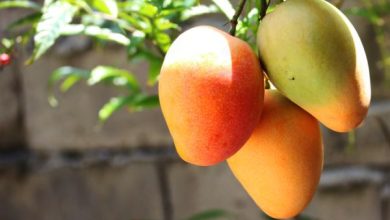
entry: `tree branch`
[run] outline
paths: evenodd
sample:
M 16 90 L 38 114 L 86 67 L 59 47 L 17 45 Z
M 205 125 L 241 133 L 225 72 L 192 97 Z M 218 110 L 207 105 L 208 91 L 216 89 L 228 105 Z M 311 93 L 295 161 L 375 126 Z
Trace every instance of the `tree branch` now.
M 236 27 L 238 23 L 238 19 L 240 16 L 243 10 L 244 6 L 246 2 L 246 0 L 240 0 L 238 7 L 235 12 L 235 13 L 230 22 L 231 26 L 231 27 L 230 31 L 229 29 L 230 35 L 235 36 L 236 31 Z
M 265 16 L 268 8 L 271 2 L 271 0 L 269 0 L 267 3 L 267 0 L 261 0 L 261 9 L 259 15 L 259 21 L 263 19 Z

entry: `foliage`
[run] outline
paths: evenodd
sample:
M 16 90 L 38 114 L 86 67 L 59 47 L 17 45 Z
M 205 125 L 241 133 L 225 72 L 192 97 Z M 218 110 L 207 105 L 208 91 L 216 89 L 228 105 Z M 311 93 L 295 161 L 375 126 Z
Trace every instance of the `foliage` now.
M 385 28 L 388 27 L 384 18 L 390 14 L 390 2 L 386 0 L 375 1 L 369 0 L 361 0 L 362 6 L 358 7 L 346 8 L 345 13 L 351 15 L 360 16 L 364 18 L 373 25 L 376 36 L 375 40 L 379 47 L 382 61 L 377 65 L 382 69 L 385 74 L 387 84 L 390 83 L 390 51 L 388 47 L 387 49 L 388 42 L 385 41 L 386 37 Z
M 0 52 L 13 53 L 17 45 L 24 47 L 33 46 L 33 51 L 26 63 L 31 64 L 45 54 L 57 41 L 61 37 L 67 37 L 82 35 L 89 37 L 96 44 L 105 46 L 114 44 L 118 45 L 126 50 L 128 59 L 132 62 L 142 60 L 149 64 L 147 86 L 155 86 L 160 70 L 164 56 L 172 42 L 182 29 L 185 22 L 197 16 L 213 13 L 223 13 L 226 17 L 226 25 L 235 13 L 235 9 L 229 0 L 213 0 L 207 4 L 199 0 L 53 0 L 46 0 L 41 4 L 26 0 L 0 1 L 0 9 L 21 8 L 30 12 L 9 24 L 5 31 L 7 37 L 1 39 Z M 158 99 L 157 94 L 147 94 L 133 72 L 112 66 L 98 66 L 90 70 L 81 69 L 76 67 L 64 66 L 54 71 L 48 83 L 50 93 L 49 102 L 53 107 L 58 104 L 53 92 L 58 84 L 60 92 L 66 92 L 82 80 L 88 85 L 105 84 L 119 89 L 125 93 L 109 100 L 102 108 L 99 113 L 100 121 L 104 122 L 116 111 L 124 107 L 132 111 L 137 111 L 158 106 Z M 265 0 L 247 0 L 243 12 L 238 20 L 235 34 L 255 48 L 255 37 L 260 20 L 259 17 L 265 4 L 272 3 L 266 12 L 273 11 L 274 5 L 282 1 L 280 0 L 269 1 Z M 390 11 L 390 4 L 385 0 L 379 1 L 375 4 L 368 0 L 362 0 L 364 7 L 346 9 L 347 13 L 364 17 L 376 26 L 377 38 L 378 43 L 384 47 L 384 25 L 383 16 Z M 390 64 L 389 52 L 383 48 L 382 52 L 384 67 L 388 68 Z

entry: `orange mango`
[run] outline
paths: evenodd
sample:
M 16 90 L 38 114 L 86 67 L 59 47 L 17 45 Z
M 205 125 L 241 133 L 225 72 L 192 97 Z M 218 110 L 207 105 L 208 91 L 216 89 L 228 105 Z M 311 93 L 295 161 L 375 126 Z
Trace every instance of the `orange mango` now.
M 264 89 L 261 67 L 255 54 L 247 43 L 224 32 L 215 28 L 207 26 L 198 26 L 184 32 L 175 40 L 167 53 L 161 69 L 159 84 L 159 95 L 162 112 L 178 153 L 182 159 L 192 164 L 204 166 L 212 165 L 225 160 L 239 150 L 248 139 L 256 125 L 261 113 L 263 103 Z
M 234 155 L 227 160 L 230 168 L 238 180 L 260 208 L 267 214 L 272 217 L 281 219 L 290 218 L 300 213 L 308 204 L 312 198 L 320 179 L 323 163 L 323 148 L 321 135 L 318 121 L 312 116 L 280 94 L 279 92 L 266 90 L 265 96 L 263 112 L 260 120 L 252 135 L 245 145 Z

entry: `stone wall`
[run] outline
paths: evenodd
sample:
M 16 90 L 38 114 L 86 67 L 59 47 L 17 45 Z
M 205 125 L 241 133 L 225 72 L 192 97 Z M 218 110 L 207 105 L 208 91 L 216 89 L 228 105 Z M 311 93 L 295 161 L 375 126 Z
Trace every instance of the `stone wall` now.
M 79 220 L 130 220 L 180 220 L 187 219 L 195 214 L 211 210 L 223 210 L 239 220 L 266 219 L 232 175 L 225 163 L 210 167 L 198 167 L 186 164 L 178 158 L 159 109 L 130 114 L 124 110 L 117 113 L 101 128 L 97 127 L 97 111 L 111 97 L 119 93 L 114 89 L 101 86 L 90 87 L 80 84 L 65 94 L 58 94 L 60 105 L 56 108 L 50 107 L 47 101 L 47 79 L 51 72 L 58 67 L 68 65 L 84 68 L 91 68 L 97 65 L 113 65 L 133 70 L 144 83 L 146 66 L 142 63 L 136 66 L 129 65 L 124 52 L 115 48 L 100 50 L 91 50 L 84 38 L 70 38 L 62 40 L 47 56 L 30 66 L 23 66 L 24 52 L 19 50 L 18 59 L 11 66 L 0 72 L 0 220 L 7 220 Z M 366 47 L 374 85 L 374 100 L 368 117 L 355 133 L 356 142 L 351 145 L 348 141 L 348 134 L 339 134 L 323 129 L 325 148 L 325 167 L 318 190 L 312 202 L 302 215 L 313 219 L 328 220 L 390 220 L 390 112 L 389 89 L 384 90 L 381 81 L 383 75 L 375 64 L 378 58 L 378 47 L 372 39 L 372 28 L 361 19 L 353 19 Z M 0 30 L 15 17 L 14 11 L 1 11 Z M 225 22 L 221 17 L 210 16 L 196 22 L 204 24 L 211 22 L 221 28 Z M 151 91 L 155 88 L 144 88 Z

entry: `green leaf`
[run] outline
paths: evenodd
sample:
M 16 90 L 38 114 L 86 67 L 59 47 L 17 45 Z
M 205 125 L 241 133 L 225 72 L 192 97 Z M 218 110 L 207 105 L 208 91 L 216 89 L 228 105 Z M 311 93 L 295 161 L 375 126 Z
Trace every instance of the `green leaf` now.
M 151 86 L 155 85 L 158 80 L 158 77 L 160 73 L 161 68 L 163 61 L 163 60 L 159 58 L 154 58 L 156 59 L 149 59 L 149 65 L 148 80 L 147 82 L 149 86 Z
M 133 32 L 131 37 L 130 38 L 130 43 L 127 49 L 127 51 L 129 58 L 133 57 L 138 52 L 138 48 L 143 44 L 146 38 L 146 34 L 143 32 L 138 30 Z
M 38 22 L 42 15 L 42 13 L 40 12 L 36 12 L 23 17 L 9 24 L 6 29 L 9 30 L 11 30 L 18 27 L 25 25 L 32 25 Z
M 127 96 L 121 96 L 112 98 L 100 109 L 99 114 L 99 119 L 101 123 L 102 123 L 106 122 L 108 118 L 112 116 L 113 113 L 119 110 L 124 107 L 128 107 L 130 111 L 139 111 L 159 106 L 159 101 L 158 96 L 154 95 L 149 95 L 138 93 Z
M 224 14 L 229 20 L 232 19 L 235 13 L 235 11 L 232 5 L 229 0 L 212 0 L 212 1 Z
M 171 39 L 169 35 L 163 32 L 159 32 L 155 35 L 155 39 L 157 43 L 164 52 L 167 52 L 169 47 L 171 44 Z
M 63 35 L 72 35 L 81 34 L 98 38 L 102 40 L 111 41 L 115 42 L 122 45 L 127 46 L 130 44 L 130 39 L 125 36 L 125 35 L 118 33 L 116 33 L 111 30 L 107 28 L 102 28 L 98 26 L 86 26 L 82 24 L 69 24 L 62 27 L 60 34 Z
M 123 20 L 127 22 L 130 26 L 132 26 L 136 29 L 140 30 L 146 33 L 150 33 L 152 31 L 152 27 L 151 22 L 148 18 L 136 16 L 130 15 L 126 13 L 119 13 L 119 17 Z
M 118 8 L 117 4 L 115 0 L 92 0 L 92 3 L 91 3 L 93 7 L 102 12 L 110 15 L 116 18 L 118 15 Z
M 166 8 L 167 7 L 173 3 L 173 0 L 164 0 L 163 3 L 163 7 Z
M 87 82 L 90 85 L 94 85 L 98 83 L 104 82 L 112 84 L 116 86 L 122 87 L 124 86 L 131 90 L 131 91 L 136 92 L 140 91 L 140 86 L 137 80 L 133 74 L 125 70 L 107 66 L 98 66 L 91 71 L 91 75 Z
M 158 11 L 158 8 L 152 4 L 148 3 L 146 2 L 148 1 L 138 0 L 134 0 L 132 1 L 127 1 L 120 3 L 119 7 L 124 11 L 129 12 L 127 13 L 132 13 L 152 18 L 157 15 Z
M 76 75 L 71 75 L 66 78 L 65 79 L 63 82 L 60 87 L 61 92 L 66 92 L 78 82 L 82 79 L 85 79 L 82 77 L 80 77 Z
M 48 83 L 49 87 L 55 86 L 54 85 L 54 84 L 63 79 L 69 76 L 78 76 L 78 77 L 86 79 L 90 77 L 90 72 L 86 70 L 81 69 L 69 66 L 64 66 L 59 68 L 54 71 L 53 72 L 49 78 Z
M 154 22 L 155 25 L 158 30 L 162 31 L 170 29 L 179 29 L 179 26 L 177 24 L 173 23 L 169 20 L 165 18 L 157 18 L 159 19 L 155 19 Z
M 99 119 L 101 123 L 104 123 L 112 114 L 128 104 L 128 102 L 134 97 L 130 96 L 127 96 L 123 97 L 115 97 L 110 99 L 99 111 Z
M 15 43 L 14 39 L 4 38 L 2 38 L 1 41 L 2 46 L 6 49 L 11 49 Z
M 50 105 L 54 107 L 58 105 L 58 103 L 54 95 L 54 85 L 58 82 L 64 79 L 65 79 L 61 86 L 61 91 L 64 92 L 68 91 L 73 85 L 82 79 L 88 79 L 90 75 L 90 72 L 86 70 L 76 68 L 68 66 L 64 66 L 57 69 L 53 72 L 49 78 L 48 83 L 48 89 L 49 93 L 48 100 Z
M 151 95 L 141 94 L 141 93 L 133 96 L 131 100 L 127 103 L 127 107 L 128 107 L 130 111 L 141 111 L 147 109 L 154 108 L 159 106 L 159 97 L 156 95 Z
M 153 5 L 148 3 L 145 3 L 141 6 L 143 7 L 140 7 L 139 11 L 142 15 L 152 18 L 157 14 L 158 10 L 158 8 Z
M 158 77 L 160 72 L 163 61 L 163 57 L 158 56 L 150 52 L 145 50 L 141 50 L 134 56 L 133 56 L 131 61 L 134 63 L 135 63 L 140 60 L 145 60 L 149 63 L 148 78 L 147 83 L 149 86 L 153 86 L 158 81 Z
M 217 6 L 213 5 L 208 6 L 206 5 L 198 5 L 185 10 L 184 10 L 181 16 L 180 20 L 183 21 L 187 20 L 194 17 L 203 15 L 208 14 L 220 12 Z
M 0 3 L 0 9 L 13 8 L 27 8 L 37 10 L 41 10 L 41 6 L 31 1 L 3 1 L 1 2 Z
M 254 51 L 257 51 L 256 43 L 256 39 L 255 37 L 257 33 L 257 29 L 259 24 L 259 10 L 256 8 L 252 8 L 246 15 L 243 19 L 239 20 L 237 26 L 236 32 L 236 36 L 240 38 L 250 44 Z
M 55 0 L 44 0 L 43 9 L 43 11 L 46 11 L 47 9 Z
M 73 17 L 77 10 L 77 8 L 70 4 L 66 2 L 61 1 L 57 1 L 48 5 L 42 16 L 37 26 L 36 30 L 36 34 L 34 38 L 35 46 L 32 57 L 29 62 L 30 63 L 34 61 L 44 54 L 55 42 L 56 39 L 60 36 L 61 32 L 61 28 L 68 24 L 72 21 Z
M 231 215 L 226 212 L 226 211 L 218 209 L 214 209 L 216 210 L 211 210 L 203 212 L 199 214 L 197 214 L 188 219 L 189 220 L 213 220 L 217 218 L 231 218 Z

